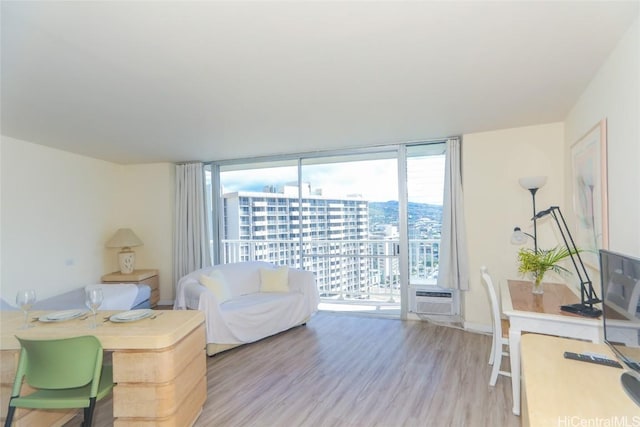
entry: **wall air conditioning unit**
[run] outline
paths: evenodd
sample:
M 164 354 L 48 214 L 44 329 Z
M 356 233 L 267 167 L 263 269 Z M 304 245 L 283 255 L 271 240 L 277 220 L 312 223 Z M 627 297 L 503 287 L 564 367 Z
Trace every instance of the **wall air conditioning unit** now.
M 459 314 L 459 293 L 457 290 L 441 288 L 436 286 L 414 286 L 410 287 L 409 300 L 409 311 L 417 314 L 432 315 L 455 315 Z

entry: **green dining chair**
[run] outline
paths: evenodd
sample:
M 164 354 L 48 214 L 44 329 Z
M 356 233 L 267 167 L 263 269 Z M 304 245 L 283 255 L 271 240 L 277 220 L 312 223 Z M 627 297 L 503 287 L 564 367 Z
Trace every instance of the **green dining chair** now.
M 112 365 L 103 365 L 103 350 L 100 342 L 95 336 L 82 336 L 70 338 L 47 340 L 34 340 L 17 338 L 22 346 L 5 424 L 6 427 L 11 425 L 16 408 L 43 409 L 61 409 L 84 408 L 84 427 L 91 426 L 96 402 L 109 394 L 113 387 Z M 23 381 L 36 390 L 24 395 L 20 395 Z

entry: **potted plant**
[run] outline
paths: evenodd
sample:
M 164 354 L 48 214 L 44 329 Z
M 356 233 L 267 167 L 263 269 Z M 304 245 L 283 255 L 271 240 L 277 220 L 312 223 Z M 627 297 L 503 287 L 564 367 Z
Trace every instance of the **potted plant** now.
M 574 253 L 565 248 L 559 246 L 549 250 L 538 249 L 538 251 L 528 248 L 521 248 L 518 253 L 519 266 L 518 271 L 524 274 L 531 273 L 534 281 L 533 294 L 543 294 L 542 280 L 546 272 L 551 270 L 557 273 L 564 272 L 570 272 L 565 268 L 557 264 L 562 260 L 572 255 Z

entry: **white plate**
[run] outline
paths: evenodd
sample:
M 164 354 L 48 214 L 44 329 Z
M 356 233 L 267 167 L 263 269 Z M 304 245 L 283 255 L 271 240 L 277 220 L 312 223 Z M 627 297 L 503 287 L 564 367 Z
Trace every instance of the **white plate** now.
M 51 313 L 41 316 L 40 316 L 39 320 L 43 322 L 60 322 L 75 319 L 83 315 L 87 311 L 83 310 L 75 309 L 77 310 L 70 310 L 62 311 Z
M 139 309 L 137 310 L 133 310 L 120 313 L 112 315 L 109 320 L 113 322 L 131 322 L 147 318 L 153 315 L 153 310 L 149 309 Z

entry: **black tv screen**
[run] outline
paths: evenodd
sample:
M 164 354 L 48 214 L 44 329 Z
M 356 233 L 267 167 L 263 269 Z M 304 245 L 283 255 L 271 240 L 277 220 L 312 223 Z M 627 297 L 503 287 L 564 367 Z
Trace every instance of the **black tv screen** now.
M 603 307 L 603 315 L 604 337 L 605 341 L 628 370 L 622 375 L 621 380 L 623 386 L 628 395 L 640 406 L 640 259 L 607 250 L 600 250 L 600 267 Z

